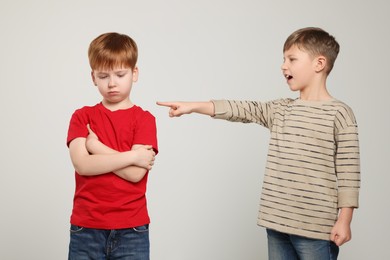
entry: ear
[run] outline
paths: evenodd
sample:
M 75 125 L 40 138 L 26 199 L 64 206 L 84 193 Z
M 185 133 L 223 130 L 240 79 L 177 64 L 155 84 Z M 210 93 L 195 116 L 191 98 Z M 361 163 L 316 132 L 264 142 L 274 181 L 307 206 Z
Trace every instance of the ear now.
M 133 82 L 137 82 L 139 73 L 138 67 L 136 65 L 132 71 L 133 76 L 132 80 L 133 78 Z
M 326 59 L 324 56 L 319 56 L 315 58 L 315 70 L 316 72 L 320 72 L 324 70 L 325 69 L 327 60 Z
M 97 85 L 95 79 L 94 72 L 92 69 L 91 73 L 91 77 L 93 82 L 96 87 Z

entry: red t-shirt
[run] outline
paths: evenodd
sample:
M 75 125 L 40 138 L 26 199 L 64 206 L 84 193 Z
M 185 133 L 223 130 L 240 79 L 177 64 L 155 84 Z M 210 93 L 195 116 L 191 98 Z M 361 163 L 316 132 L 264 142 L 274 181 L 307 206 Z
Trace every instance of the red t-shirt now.
M 108 173 L 95 176 L 82 176 L 75 172 L 75 181 L 76 183 L 71 221 L 73 225 L 99 229 L 117 229 L 134 227 L 150 223 L 150 221 L 147 209 L 147 203 L 145 194 L 148 175 L 148 172 L 141 181 L 134 183 L 125 180 L 112 173 Z M 67 145 L 75 138 L 88 136 L 87 124 L 90 124 L 91 128 L 97 135 L 100 141 L 109 147 L 121 152 L 130 150 L 134 144 L 152 145 L 157 154 L 157 139 L 155 118 L 152 114 L 135 105 L 129 109 L 113 111 L 108 110 L 100 103 L 91 107 L 86 106 L 75 111 L 71 119 L 68 132 Z

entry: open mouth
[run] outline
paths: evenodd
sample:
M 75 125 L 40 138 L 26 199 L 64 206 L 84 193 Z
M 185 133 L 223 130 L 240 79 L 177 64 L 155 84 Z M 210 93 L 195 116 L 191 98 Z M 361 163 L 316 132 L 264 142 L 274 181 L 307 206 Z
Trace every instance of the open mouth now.
M 293 78 L 291 75 L 286 74 L 284 75 L 287 80 L 289 80 Z

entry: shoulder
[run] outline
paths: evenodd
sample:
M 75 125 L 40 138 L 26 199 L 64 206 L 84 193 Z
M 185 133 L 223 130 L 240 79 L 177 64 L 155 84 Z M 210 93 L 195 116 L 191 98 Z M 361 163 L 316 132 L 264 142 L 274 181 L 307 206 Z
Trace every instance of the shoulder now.
M 353 133 L 357 133 L 357 122 L 354 114 L 353 111 L 350 106 L 349 106 L 345 103 L 339 100 L 333 100 L 330 105 L 332 110 L 334 111 L 334 120 L 336 133 L 349 132 Z
M 281 98 L 277 99 L 266 102 L 269 106 L 274 107 L 287 107 L 291 106 L 294 103 L 296 99 L 288 98 Z
M 101 104 L 97 104 L 93 106 L 84 106 L 75 110 L 74 113 L 75 114 L 88 114 L 97 109 L 100 105 Z
M 155 120 L 155 118 L 152 113 L 146 110 L 145 110 L 139 106 L 135 105 L 134 104 L 133 111 L 133 112 L 136 118 L 142 120 Z
M 92 106 L 86 106 L 76 109 L 73 113 L 71 117 L 71 123 L 76 124 L 85 124 L 85 123 L 90 121 L 91 118 L 96 118 L 96 115 L 100 112 L 96 111 L 99 110 L 99 104 Z
M 277 104 L 282 105 L 288 105 L 294 103 L 296 99 L 288 98 L 278 98 L 280 99 L 276 99 L 270 102 Z
M 356 119 L 353 111 L 351 107 L 344 102 L 336 99 L 331 103 L 331 105 L 336 112 L 336 117 L 340 118 L 339 119 L 339 120 L 343 120 L 350 125 L 356 125 Z
M 330 104 L 334 107 L 338 109 L 338 110 L 342 109 L 352 111 L 351 107 L 344 102 L 340 100 L 336 99 L 334 99 Z

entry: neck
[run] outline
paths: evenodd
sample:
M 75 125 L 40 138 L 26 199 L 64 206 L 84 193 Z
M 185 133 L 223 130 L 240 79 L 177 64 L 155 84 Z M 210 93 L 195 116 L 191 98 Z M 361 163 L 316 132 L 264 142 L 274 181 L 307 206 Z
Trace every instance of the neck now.
M 327 92 L 326 81 L 326 76 L 321 75 L 317 75 L 316 79 L 309 85 L 301 90 L 300 93 L 300 98 L 301 100 L 314 101 L 324 101 L 332 99 L 332 97 L 328 91 Z
M 300 98 L 301 100 L 314 101 L 324 101 L 332 99 L 332 97 L 325 87 L 324 89 L 320 89 L 307 91 L 301 91 L 300 94 Z
M 133 103 L 129 100 L 124 101 L 115 103 L 110 102 L 106 100 L 103 100 L 102 102 L 103 106 L 107 108 L 107 109 L 111 111 L 122 110 L 130 108 L 133 106 Z

